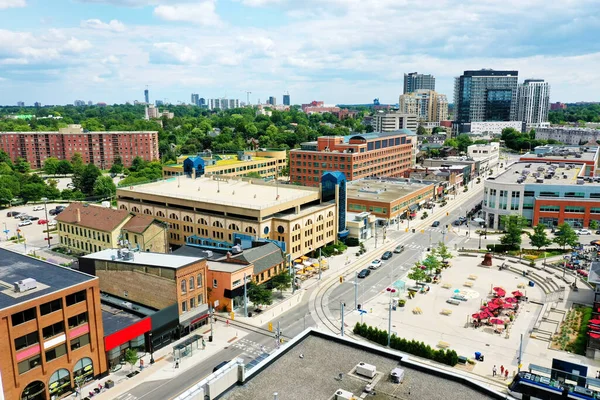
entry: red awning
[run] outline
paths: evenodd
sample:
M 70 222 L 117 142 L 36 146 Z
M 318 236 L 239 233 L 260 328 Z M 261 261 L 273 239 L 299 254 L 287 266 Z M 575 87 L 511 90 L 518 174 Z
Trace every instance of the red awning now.
M 498 318 L 494 318 L 489 321 L 489 322 L 493 324 L 502 324 L 502 325 L 506 322 L 503 320 Z
M 517 303 L 518 301 L 515 297 L 505 298 L 506 303 Z
M 595 333 L 591 332 L 588 332 L 589 336 L 594 339 L 600 339 L 600 334 Z
M 588 321 L 590 322 L 588 323 L 597 324 L 595 325 L 600 325 L 600 319 L 592 319 Z

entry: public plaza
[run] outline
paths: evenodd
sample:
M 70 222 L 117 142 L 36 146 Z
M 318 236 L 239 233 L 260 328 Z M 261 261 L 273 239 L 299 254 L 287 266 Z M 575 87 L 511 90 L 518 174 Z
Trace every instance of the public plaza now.
M 449 268 L 443 269 L 438 282 L 425 284 L 429 291 L 417 292 L 411 300 L 408 294 L 408 289 L 415 286 L 415 282 L 407 278 L 402 282 L 397 280 L 392 298 L 406 300 L 405 306 L 392 308 L 392 333 L 402 338 L 419 340 L 435 348 L 448 348 L 469 359 L 474 359 L 476 351 L 484 355 L 484 360 L 457 366 L 479 375 L 491 377 L 494 365 L 500 370 L 500 366 L 507 368 L 511 377 L 518 367 L 519 348 L 522 334 L 522 368 L 526 369 L 530 363 L 549 367 L 553 358 L 593 365 L 594 361 L 576 354 L 550 349 L 552 333 L 558 331 L 560 323 L 573 304 L 592 304 L 594 291 L 580 281 L 577 282 L 579 291 L 572 291 L 568 284 L 578 278 L 569 272 L 564 282 L 561 272 L 549 267 L 542 268 L 541 261 L 533 268 L 517 261 L 493 259 L 491 268 L 480 264 L 484 259 L 480 256 L 454 255 Z M 367 314 L 351 313 L 346 318 L 346 323 L 350 330 L 358 321 L 387 331 L 390 299 L 390 291 L 386 289 L 362 305 Z M 493 302 L 498 302 L 500 306 L 492 306 L 499 315 L 487 318 L 474 314 L 483 313 Z M 517 302 L 511 292 L 521 292 Z M 531 280 L 542 283 L 529 286 Z M 514 312 L 513 321 L 508 316 Z M 529 273 L 523 277 L 522 270 Z M 505 268 L 498 270 L 504 264 Z M 505 328 L 504 321 L 508 322 Z

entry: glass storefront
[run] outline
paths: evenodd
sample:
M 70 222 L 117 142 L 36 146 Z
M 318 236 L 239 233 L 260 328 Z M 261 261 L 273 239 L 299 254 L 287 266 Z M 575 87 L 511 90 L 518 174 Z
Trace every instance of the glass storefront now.
M 66 369 L 59 369 L 52 374 L 48 383 L 49 391 L 51 398 L 59 398 L 64 394 L 72 391 L 70 375 L 69 371 Z

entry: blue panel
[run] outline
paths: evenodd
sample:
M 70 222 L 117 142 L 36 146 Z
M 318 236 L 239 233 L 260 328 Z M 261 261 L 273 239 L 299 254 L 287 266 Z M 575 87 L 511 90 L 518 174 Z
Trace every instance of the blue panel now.
M 402 137 L 401 140 L 401 144 L 406 144 L 406 137 Z
M 400 138 L 395 138 L 395 143 L 396 147 L 398 145 L 400 145 Z
M 370 151 L 374 149 L 374 143 L 372 142 L 368 142 L 367 145 L 367 150 Z
M 376 141 L 375 144 L 375 149 L 380 149 L 381 147 L 381 141 Z

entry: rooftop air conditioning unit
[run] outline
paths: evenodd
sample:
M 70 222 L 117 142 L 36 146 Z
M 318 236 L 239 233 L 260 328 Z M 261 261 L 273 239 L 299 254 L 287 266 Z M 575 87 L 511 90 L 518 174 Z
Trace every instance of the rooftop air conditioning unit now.
M 356 367 L 356 373 L 360 375 L 365 376 L 369 378 L 373 378 L 376 374 L 376 367 L 373 365 L 367 364 L 363 362 L 360 362 Z
M 391 378 L 392 382 L 397 383 L 402 383 L 404 376 L 405 373 L 403 369 L 399 368 L 394 368 L 391 372 Z
M 22 293 L 36 288 L 37 286 L 37 282 L 35 279 L 31 278 L 25 278 L 25 279 L 15 282 L 14 283 L 14 291 L 18 293 Z
M 342 389 L 338 389 L 335 393 L 335 400 L 350 400 L 354 398 L 354 397 L 353 393 L 346 391 Z

